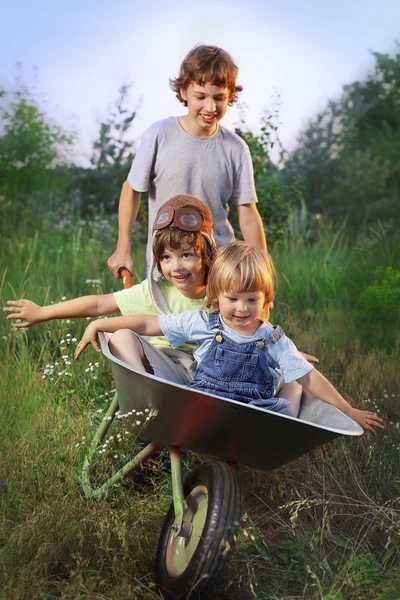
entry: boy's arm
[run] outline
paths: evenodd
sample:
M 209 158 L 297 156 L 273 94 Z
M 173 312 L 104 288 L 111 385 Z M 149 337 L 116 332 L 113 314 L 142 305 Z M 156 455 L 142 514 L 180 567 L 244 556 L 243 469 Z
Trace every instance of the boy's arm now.
M 255 203 L 251 203 L 249 204 L 245 204 L 237 205 L 238 217 L 241 232 L 246 243 L 252 246 L 261 248 L 265 250 L 267 249 L 267 244 L 262 220 Z
M 118 216 L 118 240 L 116 250 L 110 257 L 107 262 L 110 269 L 116 278 L 119 278 L 118 270 L 121 266 L 125 266 L 132 274 L 134 267 L 131 251 L 131 237 L 132 229 L 137 217 L 140 203 L 140 193 L 134 190 L 126 180 L 122 186 L 119 203 Z
M 317 370 L 313 369 L 308 373 L 297 380 L 301 385 L 312 393 L 316 397 L 336 407 L 351 418 L 358 423 L 365 429 L 375 434 L 375 428 L 383 429 L 382 423 L 382 419 L 370 411 L 365 411 L 353 408 L 339 393 L 329 381 Z
M 153 336 L 164 335 L 160 328 L 157 315 L 135 315 L 133 316 L 124 316 L 107 319 L 101 319 L 94 321 L 88 325 L 81 340 L 78 344 L 75 354 L 75 360 L 78 360 L 79 356 L 88 345 L 92 344 L 96 351 L 101 352 L 97 339 L 97 333 L 101 331 L 113 333 L 121 329 L 130 329 L 141 335 Z
M 3 311 L 8 313 L 7 320 L 19 320 L 22 322 L 13 323 L 13 328 L 19 328 L 28 327 L 46 321 L 56 319 L 87 317 L 100 316 L 109 314 L 120 311 L 113 294 L 106 294 L 104 295 L 95 295 L 85 296 L 51 305 L 45 306 L 40 306 L 30 300 L 22 299 L 17 301 L 11 300 L 7 302 L 8 306 L 3 308 Z

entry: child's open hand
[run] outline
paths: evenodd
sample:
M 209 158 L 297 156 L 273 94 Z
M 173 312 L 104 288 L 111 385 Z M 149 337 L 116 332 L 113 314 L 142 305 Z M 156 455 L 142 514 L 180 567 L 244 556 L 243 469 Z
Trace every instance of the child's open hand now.
M 383 429 L 383 420 L 375 414 L 369 411 L 360 410 L 358 409 L 353 408 L 346 414 L 351 418 L 359 424 L 364 429 L 376 435 L 376 429 Z
M 306 354 L 308 353 L 302 352 L 300 350 L 300 353 L 305 359 L 306 360 L 311 363 L 319 363 L 319 359 L 312 355 Z
M 11 324 L 15 328 L 29 327 L 41 321 L 41 307 L 30 300 L 22 299 L 17 301 L 13 300 L 6 301 L 9 306 L 3 308 L 3 311 L 10 313 L 7 317 L 8 320 L 21 320 L 21 322 Z
M 80 355 L 87 346 L 91 344 L 97 352 L 101 352 L 101 349 L 97 340 L 97 334 L 99 329 L 98 328 L 97 321 L 93 321 L 93 322 L 89 324 L 84 333 L 82 338 L 78 344 L 74 356 L 75 360 L 78 360 Z

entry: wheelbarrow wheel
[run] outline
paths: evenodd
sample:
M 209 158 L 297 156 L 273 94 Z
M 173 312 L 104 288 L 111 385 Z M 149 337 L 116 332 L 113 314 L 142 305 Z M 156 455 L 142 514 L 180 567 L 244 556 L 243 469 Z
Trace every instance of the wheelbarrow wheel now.
M 193 472 L 184 483 L 185 506 L 184 513 L 185 526 L 178 536 L 174 530 L 175 518 L 173 502 L 164 521 L 157 552 L 156 563 L 156 582 L 165 598 L 176 600 L 183 598 L 199 598 L 212 587 L 226 564 L 229 554 L 235 543 L 241 512 L 241 502 L 239 486 L 235 472 L 226 463 L 211 461 L 203 464 Z

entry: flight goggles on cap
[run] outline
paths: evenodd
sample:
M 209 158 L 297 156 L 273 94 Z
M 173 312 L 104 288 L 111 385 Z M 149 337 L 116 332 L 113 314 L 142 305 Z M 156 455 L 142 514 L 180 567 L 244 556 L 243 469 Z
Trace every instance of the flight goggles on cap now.
M 191 207 L 182 207 L 175 209 L 170 206 L 166 206 L 158 213 L 153 226 L 153 230 L 157 230 L 164 229 L 173 222 L 180 230 L 194 232 L 201 231 L 203 226 L 204 219 L 200 212 L 196 209 Z M 204 224 L 207 227 L 212 227 L 212 224 L 207 221 Z

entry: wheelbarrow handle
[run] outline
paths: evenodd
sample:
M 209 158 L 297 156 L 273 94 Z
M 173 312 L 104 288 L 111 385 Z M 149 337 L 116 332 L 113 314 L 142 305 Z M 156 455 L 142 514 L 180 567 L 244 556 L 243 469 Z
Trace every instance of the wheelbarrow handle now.
M 132 275 L 130 271 L 124 266 L 122 266 L 118 269 L 118 273 L 123 280 L 123 285 L 124 289 L 130 288 L 133 284 L 132 279 Z

